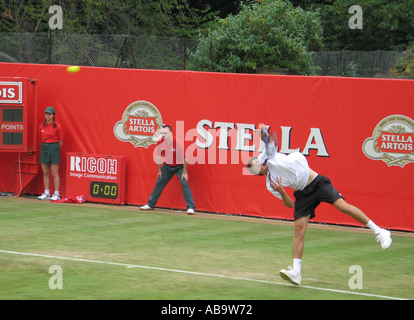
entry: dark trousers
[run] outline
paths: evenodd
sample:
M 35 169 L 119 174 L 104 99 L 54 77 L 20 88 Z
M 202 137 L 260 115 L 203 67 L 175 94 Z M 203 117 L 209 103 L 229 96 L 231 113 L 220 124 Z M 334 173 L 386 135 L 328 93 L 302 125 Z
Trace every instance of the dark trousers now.
M 154 208 L 164 189 L 174 175 L 177 175 L 181 183 L 183 195 L 184 199 L 187 204 L 187 209 L 195 209 L 195 205 L 193 199 L 192 193 L 187 181 L 182 178 L 183 169 L 183 165 L 175 166 L 170 166 L 164 163 L 161 169 L 161 177 L 158 177 L 156 184 L 154 188 L 148 201 L 147 205 Z

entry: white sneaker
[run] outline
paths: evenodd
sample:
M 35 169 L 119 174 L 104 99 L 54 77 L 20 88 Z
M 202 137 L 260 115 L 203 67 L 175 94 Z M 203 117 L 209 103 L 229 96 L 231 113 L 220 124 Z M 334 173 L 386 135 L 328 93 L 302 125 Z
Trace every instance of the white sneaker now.
M 382 249 L 386 250 L 387 249 L 389 248 L 392 242 L 391 234 L 390 231 L 383 229 L 382 228 L 379 234 L 378 234 L 376 238 L 377 242 L 380 242 Z
M 50 195 L 49 195 L 45 193 L 44 193 L 36 199 L 41 200 L 48 200 L 50 199 Z
M 140 207 L 140 210 L 144 210 L 145 212 L 145 210 L 150 211 L 148 210 L 153 210 L 155 209 L 151 207 L 146 204 L 146 205 Z
M 59 200 L 60 198 L 60 196 L 56 194 L 52 194 L 54 195 L 49 199 L 52 201 Z
M 190 208 L 187 210 L 188 215 L 194 215 L 195 213 L 194 209 Z
M 290 266 L 289 265 L 288 270 L 284 269 L 280 270 L 280 273 L 279 273 L 282 278 L 283 279 L 288 281 L 292 283 L 292 284 L 299 285 L 301 284 L 301 275 Z

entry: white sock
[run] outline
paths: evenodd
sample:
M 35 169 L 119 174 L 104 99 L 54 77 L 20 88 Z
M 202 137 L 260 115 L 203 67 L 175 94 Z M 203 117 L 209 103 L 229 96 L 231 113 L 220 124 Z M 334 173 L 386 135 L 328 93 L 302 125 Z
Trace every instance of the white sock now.
M 293 269 L 299 273 L 300 275 L 301 271 L 301 259 L 295 258 L 293 260 Z
M 50 190 L 46 189 L 45 192 L 46 195 L 50 196 Z
M 368 224 L 367 222 L 367 227 L 368 227 L 376 234 L 378 234 L 380 232 L 381 228 L 380 228 L 371 220 L 369 220 Z
M 55 190 L 55 194 L 58 196 L 60 196 L 60 194 L 58 190 Z

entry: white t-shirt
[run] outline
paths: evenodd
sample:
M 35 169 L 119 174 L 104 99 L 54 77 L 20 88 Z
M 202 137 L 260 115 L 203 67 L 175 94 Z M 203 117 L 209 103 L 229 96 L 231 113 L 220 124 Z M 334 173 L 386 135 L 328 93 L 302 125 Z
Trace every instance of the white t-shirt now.
M 267 158 L 268 173 L 266 179 L 266 187 L 271 193 L 280 199 L 282 199 L 281 194 L 273 189 L 270 184 L 270 179 L 276 182 L 277 178 L 281 178 L 282 187 L 289 187 L 295 190 L 303 190 L 306 186 L 309 179 L 309 166 L 305 157 L 299 152 L 295 152 L 288 155 L 282 154 L 275 152 L 271 152 L 270 157 L 267 154 L 265 150 L 258 156 L 258 159 L 262 165 Z

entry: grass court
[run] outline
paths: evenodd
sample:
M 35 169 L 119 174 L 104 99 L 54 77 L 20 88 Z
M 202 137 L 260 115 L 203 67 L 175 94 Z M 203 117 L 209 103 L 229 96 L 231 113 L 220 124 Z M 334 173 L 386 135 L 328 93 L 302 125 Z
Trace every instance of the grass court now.
M 335 300 L 414 299 L 414 237 L 412 233 L 392 232 L 393 244 L 387 251 L 382 250 L 370 230 L 348 227 L 335 227 L 311 224 L 307 232 L 302 267 L 302 285 L 298 287 L 291 285 L 280 278 L 279 270 L 292 264 L 292 247 L 293 223 L 247 217 L 200 213 L 190 217 L 183 211 L 161 210 L 141 213 L 136 206 L 116 206 L 96 204 L 59 204 L 25 198 L 0 197 L 0 300 L 46 300 L 86 299 L 99 300 L 269 300 L 328 299 Z M 349 284 L 354 273 L 350 272 L 350 266 L 360 266 L 362 271 L 362 289 L 352 289 Z M 61 289 L 51 289 L 50 283 L 63 285 Z M 57 281 L 56 265 L 62 271 Z

